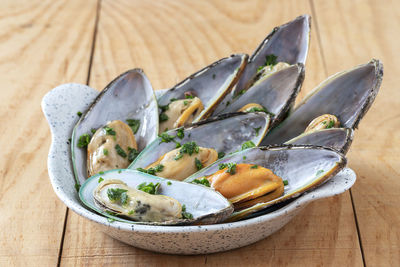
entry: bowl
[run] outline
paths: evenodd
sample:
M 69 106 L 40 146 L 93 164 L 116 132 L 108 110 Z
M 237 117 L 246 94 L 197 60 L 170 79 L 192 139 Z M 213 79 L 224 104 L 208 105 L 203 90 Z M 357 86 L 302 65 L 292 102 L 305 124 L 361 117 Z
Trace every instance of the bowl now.
M 284 205 L 280 205 L 278 209 L 274 209 L 269 213 L 241 221 L 211 225 L 189 226 L 160 226 L 138 225 L 115 221 L 111 223 L 104 217 L 86 208 L 81 202 L 75 187 L 69 140 L 73 129 L 79 118 L 77 112 L 86 110 L 100 92 L 85 85 L 69 83 L 61 85 L 48 92 L 42 99 L 42 109 L 50 127 L 52 137 L 52 141 L 48 157 L 48 170 L 51 183 L 56 194 L 65 205 L 78 214 L 98 225 L 102 231 L 114 238 L 133 246 L 144 249 L 163 253 L 176 254 L 204 254 L 225 251 L 248 245 L 263 239 L 277 231 L 285 225 L 312 201 L 341 194 L 347 190 L 355 183 L 356 175 L 351 169 L 345 168 L 341 172 L 319 187 L 298 197 Z

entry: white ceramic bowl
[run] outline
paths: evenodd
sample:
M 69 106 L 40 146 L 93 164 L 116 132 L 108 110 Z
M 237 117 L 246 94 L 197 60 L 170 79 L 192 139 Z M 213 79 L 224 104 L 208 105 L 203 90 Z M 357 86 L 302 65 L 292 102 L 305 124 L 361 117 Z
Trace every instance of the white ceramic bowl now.
M 77 112 L 86 110 L 99 92 L 85 85 L 73 84 L 65 84 L 55 88 L 45 95 L 42 101 L 42 108 L 51 130 L 52 136 L 52 141 L 48 158 L 48 169 L 51 183 L 56 194 L 71 210 L 99 225 L 105 233 L 121 241 L 136 247 L 164 253 L 181 254 L 202 254 L 230 250 L 254 243 L 270 235 L 280 229 L 312 201 L 340 194 L 349 189 L 355 183 L 356 175 L 352 170 L 347 168 L 321 186 L 310 192 L 306 193 L 279 209 L 265 215 L 237 222 L 200 226 L 158 226 L 136 225 L 116 221 L 111 223 L 104 217 L 86 208 L 80 201 L 75 186 L 68 139 L 72 136 L 72 130 L 78 119 Z

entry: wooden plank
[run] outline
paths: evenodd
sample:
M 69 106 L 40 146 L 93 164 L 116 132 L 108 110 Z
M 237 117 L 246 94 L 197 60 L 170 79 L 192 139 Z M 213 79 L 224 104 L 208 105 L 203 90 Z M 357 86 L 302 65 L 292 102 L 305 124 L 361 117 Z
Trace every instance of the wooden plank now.
M 385 71 L 384 80 L 380 91 L 374 104 L 362 122 L 355 136 L 355 140 L 349 156 L 349 164 L 356 172 L 359 178 L 352 191 L 358 220 L 363 249 L 367 266 L 400 266 L 400 215 L 399 211 L 400 195 L 400 152 L 398 144 L 400 143 L 400 125 L 398 76 L 400 69 L 398 51 L 400 44 L 398 33 L 400 26 L 400 1 L 357 1 L 337 0 L 335 1 L 315 1 L 315 7 L 321 32 L 322 45 L 329 73 L 333 73 L 367 61 L 374 57 L 381 59 L 384 63 Z
M 96 1 L 24 1 L 9 0 L 0 2 L 0 80 L 2 81 L 0 113 L 1 133 L 0 145 L 2 149 L 2 160 L 0 164 L 0 229 L 0 266 L 32 266 L 36 264 L 43 266 L 53 266 L 57 264 L 65 216 L 66 208 L 53 192 L 48 178 L 46 162 L 50 141 L 49 129 L 40 108 L 41 97 L 58 84 L 70 81 L 85 83 L 88 68 L 96 9 Z
M 251 53 L 272 28 L 305 13 L 311 14 L 311 8 L 308 1 L 182 1 L 105 1 L 102 4 L 90 85 L 98 89 L 102 88 L 118 74 L 128 69 L 136 67 L 143 67 L 156 89 L 169 87 L 204 66 L 222 57 L 235 53 L 244 52 Z M 319 201 L 311 205 L 284 228 L 273 236 L 248 247 L 229 252 L 203 256 L 184 257 L 158 254 L 131 247 L 112 239 L 97 229 L 93 224 L 71 212 L 68 217 L 61 264 L 93 266 L 100 264 L 162 265 L 240 265 L 249 262 L 255 265 L 263 265 L 267 262 L 279 264 L 313 265 L 334 264 L 348 266 L 352 265 L 361 266 L 362 262 L 349 193 L 338 197 Z M 324 69 L 314 27 L 309 57 L 307 63 L 307 76 L 302 96 L 325 78 Z

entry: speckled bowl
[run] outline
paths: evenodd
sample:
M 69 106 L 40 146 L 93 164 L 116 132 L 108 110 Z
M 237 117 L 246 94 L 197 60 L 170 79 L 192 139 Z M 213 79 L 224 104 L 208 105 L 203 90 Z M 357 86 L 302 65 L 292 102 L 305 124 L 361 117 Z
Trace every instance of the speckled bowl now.
M 116 221 L 111 223 L 104 217 L 88 209 L 80 201 L 75 186 L 68 139 L 72 136 L 72 130 L 78 119 L 77 112 L 86 110 L 95 98 L 99 92 L 85 85 L 73 84 L 65 84 L 55 88 L 43 97 L 42 108 L 51 130 L 52 136 L 52 142 L 48 158 L 48 169 L 51 183 L 56 194 L 71 210 L 99 225 L 105 233 L 121 241 L 136 247 L 164 253 L 179 254 L 203 254 L 229 250 L 251 244 L 264 238 L 279 230 L 311 202 L 321 198 L 325 198 L 343 193 L 353 185 L 356 179 L 356 175 L 352 170 L 347 168 L 321 186 L 310 192 L 304 194 L 293 201 L 268 214 L 237 222 L 202 226 L 157 226 L 135 225 Z

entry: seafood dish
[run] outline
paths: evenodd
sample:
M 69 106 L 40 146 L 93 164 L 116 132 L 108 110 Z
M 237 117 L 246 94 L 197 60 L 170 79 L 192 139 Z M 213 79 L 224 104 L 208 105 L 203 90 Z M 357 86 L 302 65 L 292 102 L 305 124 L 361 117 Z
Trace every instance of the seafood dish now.
M 83 111 L 73 130 L 71 140 L 71 153 L 76 185 L 82 203 L 92 210 L 111 220 L 132 224 L 163 225 L 199 225 L 232 222 L 266 214 L 271 206 L 291 201 L 323 184 L 343 170 L 347 164 L 346 155 L 351 145 L 355 130 L 375 99 L 382 81 L 383 67 L 379 60 L 373 59 L 369 62 L 330 76 L 313 90 L 296 107 L 294 103 L 303 83 L 310 36 L 310 17 L 301 16 L 288 23 L 275 28 L 261 43 L 252 55 L 236 54 L 221 59 L 198 71 L 169 89 L 155 93 L 149 80 L 141 69 L 130 70 L 120 75 L 107 85 L 88 108 Z

